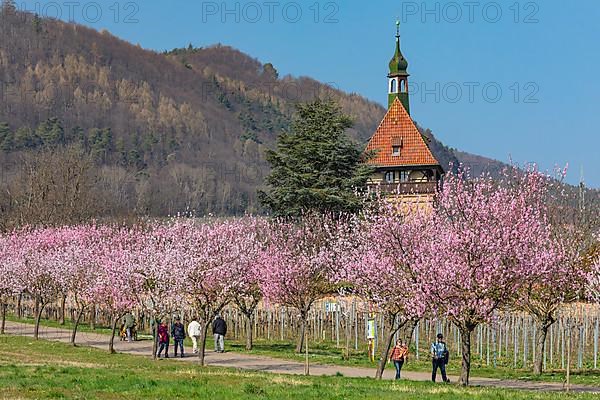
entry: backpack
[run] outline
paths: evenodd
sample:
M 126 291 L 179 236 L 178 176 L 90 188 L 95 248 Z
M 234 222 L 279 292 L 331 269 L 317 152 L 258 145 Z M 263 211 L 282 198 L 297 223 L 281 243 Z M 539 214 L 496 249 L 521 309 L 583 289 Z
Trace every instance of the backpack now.
M 444 347 L 443 356 L 444 364 L 446 364 L 447 365 L 449 361 L 449 352 L 445 343 L 444 341 Z

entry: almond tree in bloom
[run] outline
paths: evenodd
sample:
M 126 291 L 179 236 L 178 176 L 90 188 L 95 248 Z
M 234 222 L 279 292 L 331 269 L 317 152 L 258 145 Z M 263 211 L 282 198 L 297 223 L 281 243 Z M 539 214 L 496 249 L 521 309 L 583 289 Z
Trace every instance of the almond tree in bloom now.
M 95 287 L 101 268 L 100 261 L 102 258 L 102 251 L 106 250 L 105 242 L 110 240 L 113 230 L 107 227 L 87 226 L 82 226 L 78 228 L 78 234 L 75 240 L 67 244 L 64 250 L 67 273 L 65 289 L 68 294 L 77 308 L 77 313 L 73 326 L 70 341 L 71 345 L 75 345 L 76 334 L 83 315 L 87 308 L 91 306 L 95 300 Z
M 515 175 L 512 181 L 519 185 L 532 185 L 532 179 L 539 178 L 536 182 L 538 188 L 536 196 L 530 196 L 530 205 L 542 210 L 542 216 L 547 218 L 551 234 L 544 246 L 537 249 L 547 255 L 537 260 L 546 263 L 537 267 L 534 275 L 526 282 L 519 294 L 516 305 L 518 309 L 524 310 L 533 316 L 537 324 L 536 335 L 536 344 L 533 371 L 536 376 L 543 372 L 543 359 L 548 331 L 558 318 L 558 312 L 563 304 L 579 300 L 583 295 L 587 269 L 584 257 L 593 243 L 593 228 L 597 222 L 591 209 L 579 205 L 575 194 L 571 191 L 565 191 L 565 186 L 562 182 L 566 173 L 566 169 L 558 173 L 558 179 L 552 179 L 540 175 L 534 176 Z
M 471 180 L 465 171 L 455 175 L 448 175 L 436 200 L 435 211 L 432 217 L 433 239 L 428 241 L 425 268 L 422 274 L 424 290 L 432 294 L 437 311 L 446 315 L 460 330 L 462 350 L 462 367 L 460 381 L 465 386 L 469 381 L 471 357 L 471 334 L 480 323 L 492 321 L 495 310 L 514 302 L 515 296 L 530 278 L 542 276 L 552 279 L 548 274 L 540 273 L 538 269 L 547 267 L 554 261 L 553 255 L 545 251 L 549 242 L 550 232 L 544 217 L 536 202 L 542 179 L 537 172 L 530 171 L 525 174 L 523 184 L 514 186 L 501 182 L 496 182 L 489 176 Z
M 134 265 L 135 278 L 140 284 L 140 290 L 135 293 L 138 305 L 143 309 L 149 312 L 155 322 L 153 326 L 154 338 L 158 338 L 158 321 L 170 315 L 181 307 L 185 302 L 185 296 L 186 292 L 185 281 L 180 278 L 183 274 L 182 269 L 187 261 L 189 249 L 184 246 L 188 243 L 179 239 L 190 233 L 185 231 L 196 229 L 192 223 L 177 219 L 164 224 L 155 223 L 146 228 L 139 227 L 135 229 L 137 239 L 134 245 L 133 255 L 136 259 Z M 155 359 L 157 351 L 157 340 L 154 340 L 152 351 Z
M 0 334 L 5 334 L 5 323 L 6 319 L 7 303 L 10 297 L 20 292 L 21 290 L 18 280 L 15 278 L 18 272 L 12 258 L 14 244 L 18 243 L 15 232 L 4 235 L 0 235 L 0 303 L 2 318 L 0 329 Z
M 407 212 L 392 204 L 383 204 L 378 213 L 367 216 L 352 235 L 351 240 L 344 241 L 350 246 L 337 245 L 341 248 L 348 247 L 347 258 L 344 264 L 342 280 L 346 280 L 354 293 L 375 305 L 385 315 L 385 339 L 381 347 L 381 355 L 375 377 L 381 380 L 395 334 L 405 327 L 407 343 L 416 324 L 426 313 L 430 303 L 429 292 L 423 290 L 421 271 L 426 252 L 422 249 L 424 243 L 434 240 L 430 235 L 431 231 L 430 215 L 417 210 Z
M 600 238 L 599 236 L 593 250 L 590 255 L 590 260 L 591 267 L 587 277 L 587 284 L 588 294 L 592 301 L 600 304 Z
M 34 298 L 36 305 L 36 309 L 34 333 L 34 340 L 39 338 L 39 328 L 41 316 L 46 305 L 55 300 L 67 285 L 67 264 L 64 249 L 71 241 L 76 240 L 76 230 L 69 228 L 43 228 L 35 230 L 23 229 L 16 235 L 14 245 L 12 249 L 14 264 L 19 282 L 19 286 L 23 287 L 24 291 Z
M 336 290 L 332 284 L 332 278 L 339 262 L 334 251 L 334 247 L 339 222 L 327 217 L 315 215 L 304 216 L 298 223 L 278 221 L 272 225 L 271 242 L 267 247 L 262 257 L 260 280 L 261 289 L 267 301 L 271 302 L 298 310 L 300 318 L 300 330 L 296 348 L 297 354 L 303 350 L 308 314 L 314 302 Z
M 253 344 L 253 332 L 255 313 L 257 307 L 262 298 L 262 294 L 259 281 L 260 267 L 260 259 L 263 251 L 269 243 L 269 227 L 267 221 L 263 219 L 252 217 L 248 217 L 237 220 L 238 229 L 237 230 L 238 237 L 235 245 L 240 247 L 240 256 L 237 260 L 231 267 L 233 270 L 233 275 L 237 277 L 233 291 L 233 301 L 246 319 L 246 350 L 252 350 Z
M 206 339 L 208 328 L 213 320 L 231 300 L 233 291 L 240 277 L 235 276 L 233 266 L 243 255 L 238 242 L 238 228 L 235 221 L 211 221 L 201 224 L 191 221 L 181 222 L 177 239 L 181 253 L 181 273 L 177 274 L 181 281 L 181 287 L 185 287 L 188 303 L 195 309 L 201 328 L 201 334 L 199 342 L 199 357 L 200 365 L 204 365 Z
M 108 348 L 109 352 L 114 353 L 114 339 L 119 320 L 136 305 L 136 295 L 141 289 L 141 282 L 136 278 L 135 271 L 137 256 L 135 251 L 139 233 L 135 229 L 122 228 L 114 230 L 110 237 L 102 243 L 102 247 L 99 252 L 99 261 L 100 267 L 91 294 L 96 304 L 111 315 L 112 333 Z

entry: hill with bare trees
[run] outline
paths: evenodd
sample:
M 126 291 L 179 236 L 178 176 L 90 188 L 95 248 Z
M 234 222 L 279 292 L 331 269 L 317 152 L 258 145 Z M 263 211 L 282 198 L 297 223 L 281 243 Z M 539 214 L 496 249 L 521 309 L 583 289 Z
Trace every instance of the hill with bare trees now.
M 366 143 L 385 113 L 383 106 L 355 94 L 348 94 L 306 77 L 280 76 L 272 63 L 264 64 L 232 48 L 219 45 L 206 48 L 189 47 L 162 53 L 146 50 L 122 40 L 105 31 L 99 32 L 81 25 L 43 18 L 16 10 L 5 1 L 0 14 L 0 165 L 0 228 L 25 223 L 53 223 L 76 222 L 94 217 L 145 215 L 162 216 L 178 213 L 233 215 L 260 211 L 256 193 L 268 171 L 263 153 L 288 126 L 297 103 L 325 97 L 335 100 L 356 121 L 350 135 L 360 143 Z M 438 142 L 430 131 L 422 130 L 442 165 L 458 164 L 462 155 Z M 500 163 L 482 158 L 496 167 Z

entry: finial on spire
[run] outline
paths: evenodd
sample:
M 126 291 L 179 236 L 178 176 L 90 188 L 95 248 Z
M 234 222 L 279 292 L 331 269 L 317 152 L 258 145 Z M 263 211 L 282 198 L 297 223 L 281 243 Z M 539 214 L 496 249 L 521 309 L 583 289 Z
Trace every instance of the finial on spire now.
M 396 22 L 396 28 L 397 32 L 396 37 L 400 37 L 400 22 L 398 19 Z

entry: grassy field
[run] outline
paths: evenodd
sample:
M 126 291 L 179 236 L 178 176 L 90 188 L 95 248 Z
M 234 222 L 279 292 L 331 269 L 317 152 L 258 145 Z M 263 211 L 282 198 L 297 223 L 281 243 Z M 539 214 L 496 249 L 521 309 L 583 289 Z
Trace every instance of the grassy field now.
M 160 399 L 182 398 L 205 399 L 368 399 L 506 399 L 515 400 L 534 399 L 597 399 L 598 394 L 582 394 L 538 393 L 496 389 L 464 388 L 452 385 L 411 382 L 376 381 L 372 379 L 345 378 L 341 376 L 317 377 L 289 376 L 215 368 L 201 368 L 196 365 L 169 360 L 154 361 L 149 358 L 122 354 L 111 355 L 101 350 L 81 347 L 75 348 L 59 342 L 35 341 L 26 337 L 2 336 L 0 340 L 0 399 L 44 399 L 48 398 L 91 399 Z
M 485 361 L 473 356 L 471 375 L 481 377 L 550 382 L 563 382 L 565 378 L 565 370 L 550 370 L 539 376 L 533 376 L 531 369 L 516 369 L 499 365 L 495 368 L 491 366 L 486 366 Z M 323 342 L 309 344 L 311 362 L 336 365 L 370 367 L 375 368 L 375 364 L 369 361 L 366 349 L 357 351 L 352 349 L 348 360 L 343 359 L 342 354 L 343 350 L 336 347 L 333 343 Z M 292 359 L 300 362 L 304 361 L 304 355 L 295 353 L 295 343 L 283 341 L 269 341 L 257 340 L 251 352 L 245 351 L 245 341 L 226 341 L 226 348 L 233 351 L 285 359 Z M 600 370 L 586 370 L 578 371 L 571 371 L 571 384 L 586 384 L 600 387 Z M 431 371 L 431 363 L 426 354 L 421 353 L 421 359 L 417 361 L 413 354 L 402 370 L 411 371 Z M 453 354 L 447 368 L 448 374 L 459 375 L 461 367 L 461 360 Z M 389 373 L 393 372 L 393 366 L 388 364 Z M 510 360 L 503 360 L 510 365 Z
M 555 382 L 565 382 L 565 370 L 554 370 L 546 371 L 542 376 L 533 376 L 531 369 L 515 369 L 504 365 L 511 365 L 511 360 L 499 360 L 500 364 L 496 368 L 486 365 L 484 361 L 473 355 L 471 376 L 532 381 Z M 337 348 L 333 342 L 310 342 L 309 346 L 311 363 L 318 363 L 345 366 L 376 367 L 369 361 L 366 349 L 355 350 L 351 348 L 349 360 L 345 360 L 342 356 L 344 350 Z M 254 348 L 251 352 L 245 351 L 245 340 L 226 340 L 226 350 L 303 362 L 304 355 L 295 354 L 295 345 L 292 341 L 262 340 L 256 340 Z M 571 384 L 586 384 L 600 387 L 600 370 L 588 370 L 571 371 Z M 409 362 L 405 365 L 404 370 L 411 371 L 429 371 L 431 367 L 429 359 L 425 356 L 416 361 L 413 350 Z M 449 374 L 458 375 L 460 371 L 460 359 L 453 353 L 447 369 Z M 46 326 L 72 329 L 70 321 L 61 326 L 57 321 L 43 320 L 42 324 Z M 110 329 L 105 327 L 98 327 L 92 332 L 110 334 Z M 91 332 L 87 323 L 79 326 L 79 333 Z M 207 339 L 207 350 L 213 347 L 212 336 Z M 185 343 L 186 348 L 190 349 L 192 345 L 188 337 Z M 33 324 L 33 319 L 23 319 L 18 321 Z M 388 364 L 389 373 L 393 372 L 393 366 Z M 15 318 L 8 317 L 13 321 L 17 321 Z

